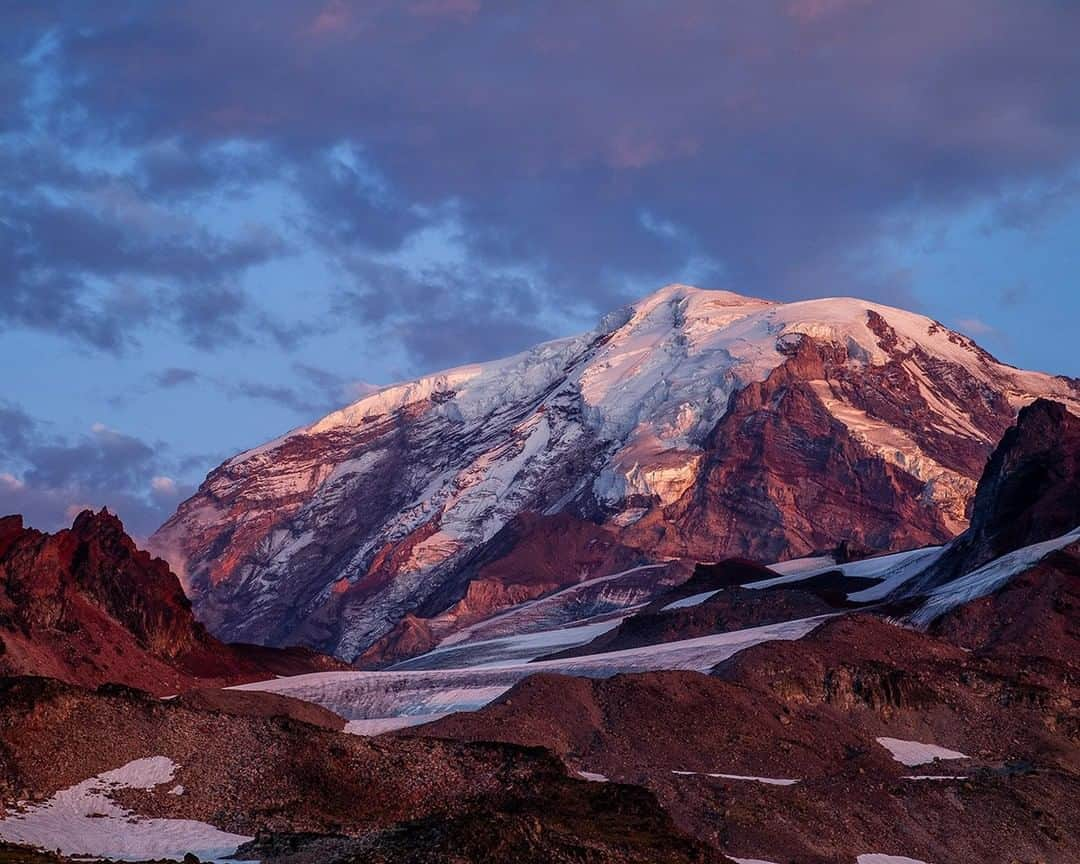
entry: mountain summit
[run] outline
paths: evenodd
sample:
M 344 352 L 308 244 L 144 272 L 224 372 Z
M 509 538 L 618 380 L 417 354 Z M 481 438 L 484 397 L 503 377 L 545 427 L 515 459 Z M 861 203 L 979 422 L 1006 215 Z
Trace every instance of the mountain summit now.
M 504 360 L 463 366 L 376 391 L 356 403 L 224 463 L 153 537 L 152 545 L 185 568 L 195 609 L 213 632 L 224 638 L 273 644 L 306 643 L 350 659 L 404 625 L 414 634 L 430 620 L 461 625 L 556 588 L 610 572 L 613 562 L 686 556 L 709 561 L 732 553 L 773 561 L 847 544 L 879 550 L 945 541 L 966 527 L 969 503 L 988 456 L 1021 407 L 1046 396 L 1080 411 L 1080 382 L 1003 365 L 965 336 L 917 314 L 849 297 L 779 303 L 673 284 L 604 319 L 589 333 L 546 343 Z M 547 556 L 541 582 L 522 558 L 523 547 Z

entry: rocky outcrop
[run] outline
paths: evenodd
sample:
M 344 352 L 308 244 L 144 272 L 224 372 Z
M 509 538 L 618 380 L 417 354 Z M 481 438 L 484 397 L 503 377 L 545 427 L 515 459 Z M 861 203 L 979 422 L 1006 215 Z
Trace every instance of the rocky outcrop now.
M 44 675 L 86 685 L 117 682 L 160 693 L 172 693 L 198 684 L 231 683 L 276 675 L 276 670 L 309 671 L 341 665 L 304 649 L 281 650 L 247 646 L 226 646 L 210 635 L 192 614 L 191 604 L 166 562 L 137 548 L 116 517 L 104 510 L 80 512 L 70 529 L 51 534 L 25 528 L 19 515 L 0 518 L 0 669 L 1 673 Z
M 1040 399 L 1020 411 L 1015 425 L 1006 431 L 987 463 L 974 496 L 970 526 L 950 544 L 944 555 L 927 571 L 904 585 L 897 593 L 898 597 L 918 595 L 960 577 L 1009 552 L 1062 536 L 1080 526 L 1080 417 L 1061 403 Z
M 932 623 L 930 632 L 976 653 L 1051 660 L 1065 665 L 1080 674 L 1080 544 L 1073 544 L 1049 555 L 1034 566 L 1012 579 L 998 591 L 965 604 L 947 613 Z
M 179 694 L 176 698 L 177 705 L 197 711 L 216 712 L 237 717 L 288 718 L 296 721 L 336 732 L 344 731 L 347 721 L 328 709 L 314 703 L 279 694 L 257 691 L 215 688 L 199 688 Z

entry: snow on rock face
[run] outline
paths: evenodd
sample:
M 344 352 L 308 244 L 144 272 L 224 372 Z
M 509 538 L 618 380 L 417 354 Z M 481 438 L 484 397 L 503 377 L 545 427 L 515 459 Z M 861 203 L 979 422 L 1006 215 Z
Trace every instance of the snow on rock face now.
M 708 460 L 709 439 L 736 392 L 769 376 L 808 338 L 827 347 L 828 369 L 812 386 L 814 396 L 868 454 L 911 475 L 922 505 L 940 513 L 942 535 L 963 526 L 964 508 L 990 447 L 1021 405 L 1042 394 L 1080 405 L 1080 391 L 1068 380 L 1004 367 L 964 337 L 922 316 L 848 297 L 782 304 L 674 284 L 607 318 L 592 332 L 543 344 L 510 358 L 453 369 L 380 390 L 339 411 L 224 463 L 154 536 L 151 544 L 187 573 L 195 609 L 212 631 L 229 639 L 274 644 L 303 642 L 351 659 L 452 580 L 467 557 L 492 539 L 517 513 L 575 511 L 627 531 L 647 512 L 691 497 Z
M 0 840 L 60 851 L 67 855 L 89 856 L 131 861 L 162 858 L 179 859 L 190 851 L 204 861 L 215 861 L 232 855 L 238 847 L 253 838 L 228 833 L 202 822 L 178 819 L 141 818 L 117 804 L 109 793 L 120 788 L 151 790 L 172 780 L 178 766 L 165 756 L 156 756 L 136 760 L 58 792 L 42 804 L 30 805 L 0 820 Z M 183 786 L 175 786 L 168 794 L 182 794 Z
M 1080 541 L 1080 526 L 1066 534 L 1004 554 L 972 572 L 934 588 L 922 606 L 911 615 L 911 622 L 918 626 L 925 626 L 941 615 L 960 605 L 992 593 L 1054 551 Z
M 702 592 L 677 600 L 667 604 L 660 609 L 661 612 L 691 607 L 699 605 L 719 593 L 720 589 L 713 590 Z

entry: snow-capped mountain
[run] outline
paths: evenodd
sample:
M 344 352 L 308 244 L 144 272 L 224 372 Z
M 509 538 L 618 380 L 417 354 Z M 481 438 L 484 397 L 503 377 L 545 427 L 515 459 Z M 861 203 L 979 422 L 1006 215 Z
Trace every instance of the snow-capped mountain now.
M 420 638 L 422 651 L 454 629 L 560 587 L 666 557 L 716 558 L 737 553 L 774 561 L 846 543 L 875 550 L 945 541 L 965 527 L 968 502 L 990 451 L 1022 406 L 1043 395 L 1080 410 L 1080 382 L 1003 365 L 965 337 L 922 315 L 846 297 L 782 304 L 674 284 L 605 319 L 590 333 L 543 344 L 505 360 L 461 367 L 387 388 L 219 466 L 153 538 L 152 545 L 184 570 L 198 614 L 219 637 L 273 644 L 303 642 L 351 659 L 377 641 Z

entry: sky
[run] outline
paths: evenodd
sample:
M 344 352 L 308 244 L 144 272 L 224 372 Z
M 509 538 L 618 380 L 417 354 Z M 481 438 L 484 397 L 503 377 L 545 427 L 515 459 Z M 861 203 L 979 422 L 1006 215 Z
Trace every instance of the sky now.
M 1080 377 L 1080 4 L 1071 0 L 620 0 L 616 2 L 477 0 L 23 2 L 0 0 L 0 512 L 20 512 L 37 527 L 55 530 L 84 507 L 109 506 L 139 538 L 149 535 L 219 462 L 389 383 L 465 362 L 490 359 L 593 326 L 602 314 L 675 281 L 777 300 L 854 295 L 919 311 L 967 333 L 1007 363 Z

